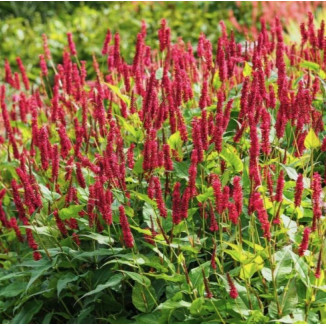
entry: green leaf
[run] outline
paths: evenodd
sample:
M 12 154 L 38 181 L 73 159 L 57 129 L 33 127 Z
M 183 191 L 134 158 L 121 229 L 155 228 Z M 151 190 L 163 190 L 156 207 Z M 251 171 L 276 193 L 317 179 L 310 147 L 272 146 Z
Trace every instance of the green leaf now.
M 94 305 L 93 305 L 88 306 L 88 307 L 81 310 L 76 321 L 77 324 L 85 324 L 89 323 L 94 319 L 90 319 L 92 315 L 93 310 L 95 309 Z
M 235 171 L 235 172 L 239 172 L 243 171 L 243 164 L 237 153 L 236 149 L 233 147 L 229 145 L 225 145 L 227 146 L 224 146 L 220 154 L 221 158 L 225 160 Z
M 43 264 L 40 263 L 40 265 L 32 270 L 31 277 L 27 285 L 25 290 L 27 291 L 31 286 L 45 271 L 49 270 L 52 266 L 52 262 L 49 260 L 44 259 L 39 262 L 42 262 Z
M 142 168 L 143 162 L 143 158 L 144 160 L 143 156 L 140 156 L 135 163 L 133 170 L 133 173 L 138 174 L 144 173 L 143 172 L 143 166 Z
M 321 143 L 318 137 L 312 128 L 311 128 L 305 138 L 304 143 L 304 144 L 307 149 L 313 149 L 317 148 L 321 146 Z
M 50 312 L 48 313 L 47 313 L 43 319 L 42 324 L 50 324 L 51 322 L 51 320 L 53 316 L 54 312 Z
M 151 236 L 152 234 L 151 230 L 147 229 L 142 229 L 142 228 L 130 225 L 131 228 L 139 232 L 140 233 Z
M 282 220 L 287 233 L 290 239 L 294 242 L 295 242 L 295 237 L 297 233 L 297 223 L 289 218 L 289 217 L 283 214 L 282 213 L 281 218 Z
M 98 285 L 95 289 L 85 294 L 82 298 L 86 297 L 87 296 L 93 295 L 103 291 L 104 289 L 113 287 L 117 285 L 122 282 L 123 276 L 120 274 L 116 274 L 110 278 L 106 283 Z
M 275 259 L 277 263 L 274 272 L 275 277 L 277 284 L 281 283 L 288 277 L 292 270 L 292 260 L 290 252 L 291 250 L 289 246 L 288 246 L 275 253 Z
M 124 129 L 130 133 L 135 137 L 137 136 L 137 133 L 135 127 L 131 125 L 131 124 L 127 122 L 127 120 L 120 116 L 118 116 L 119 119 Z
M 84 237 L 89 238 L 95 240 L 100 244 L 107 245 L 112 244 L 114 241 L 111 237 L 102 235 L 102 234 L 95 233 L 89 232 L 91 233 L 81 235 L 81 237 Z
M 131 193 L 137 197 L 139 199 L 146 202 L 148 204 L 154 207 L 156 207 L 156 202 L 154 200 L 150 199 L 148 195 L 146 194 L 140 193 L 135 191 L 131 191 Z
M 31 230 L 40 235 L 44 235 L 48 237 L 52 237 L 51 232 L 50 233 L 51 229 L 49 226 L 42 226 L 40 227 L 32 225 L 24 225 L 20 226 L 23 228 L 27 228 Z
M 25 272 L 15 272 L 13 273 L 12 273 L 5 275 L 1 277 L 0 276 L 0 281 L 3 281 L 9 279 L 17 279 L 21 277 L 23 277 L 29 274 Z
M 132 293 L 132 302 L 135 307 L 140 311 L 145 313 L 147 312 L 151 312 L 153 309 L 156 303 L 155 298 L 156 295 L 154 289 L 151 287 L 146 287 L 138 283 L 137 283 L 133 286 Z
M 69 272 L 66 274 L 64 274 L 64 276 L 58 280 L 57 285 L 57 292 L 58 298 L 61 292 L 67 285 L 67 284 L 75 281 L 80 277 L 77 275 L 75 275 Z
M 281 300 L 280 301 L 282 304 L 282 316 L 287 315 L 291 313 L 296 307 L 298 302 L 298 298 L 296 286 L 296 280 L 297 279 L 293 278 L 292 279 L 288 285 L 285 289 Z
M 157 274 L 150 273 L 146 273 L 146 275 L 147 275 L 154 278 L 158 279 L 162 279 L 167 281 L 177 283 L 185 281 L 185 277 L 184 275 L 176 274 L 172 275 L 168 275 L 163 273 Z
M 149 313 L 143 314 L 139 314 L 134 317 L 137 324 L 160 324 L 164 322 L 165 320 L 164 318 L 163 320 L 161 319 L 166 317 L 158 310 L 156 310 Z M 129 323 L 128 320 L 127 323 Z
M 213 86 L 215 89 L 219 89 L 220 88 L 222 84 L 220 80 L 219 74 L 217 71 L 214 75 L 213 80 Z
M 157 69 L 155 75 L 156 80 L 161 80 L 163 76 L 163 68 L 161 67 Z
M 272 272 L 270 268 L 264 267 L 261 271 L 262 275 L 268 282 L 272 282 Z
M 47 187 L 39 183 L 38 185 L 42 194 L 42 197 L 46 199 L 47 201 L 51 203 L 61 198 L 61 195 L 55 192 L 51 192 Z
M 184 162 L 174 162 L 173 165 L 175 173 L 178 178 L 187 180 L 188 182 L 189 176 L 188 172 L 190 164 L 188 162 L 182 161 Z
M 181 308 L 190 308 L 191 304 L 191 303 L 182 300 L 178 301 L 174 301 L 171 299 L 168 300 L 160 304 L 157 308 L 157 310 L 171 310 Z
M 66 208 L 62 208 L 58 213 L 59 213 L 59 217 L 63 220 L 67 220 L 66 219 L 79 217 L 79 212 L 83 211 L 84 205 L 70 205 L 70 206 Z
M 283 164 L 281 164 L 287 173 L 290 179 L 295 180 L 297 180 L 298 176 L 298 174 L 296 170 L 292 167 L 287 166 Z
M 115 94 L 123 101 L 129 106 L 130 104 L 130 100 L 128 96 L 122 94 L 120 90 L 117 86 L 107 83 L 105 83 L 112 91 Z
M 25 291 L 27 284 L 26 282 L 19 282 L 15 281 L 17 282 L 11 283 L 5 287 L 3 287 L 0 291 L 0 297 L 9 298 L 15 297 L 16 296 Z
M 207 200 L 208 199 L 213 199 L 214 193 L 213 188 L 211 187 L 209 187 L 204 193 L 197 196 L 196 197 L 198 201 L 202 203 L 203 202 Z
M 312 286 L 311 285 L 310 283 L 309 272 L 309 267 L 304 260 L 305 259 L 302 259 L 291 250 L 289 250 L 289 253 L 291 257 L 294 264 L 294 269 L 297 273 L 303 283 L 308 287 Z
M 39 300 L 35 301 L 36 300 L 32 300 L 25 304 L 18 314 L 17 313 L 13 319 L 12 319 L 11 323 L 16 324 L 27 324 L 31 322 L 35 314 L 37 314 L 40 310 L 43 304 L 43 302 Z
M 199 294 L 202 295 L 204 294 L 204 285 L 203 274 L 202 270 L 204 270 L 206 278 L 207 277 L 209 277 L 209 275 L 210 261 L 208 261 L 195 268 L 192 269 L 189 274 L 189 277 L 194 288 L 197 288 Z
M 260 258 L 260 261 L 256 261 L 253 263 L 245 264 L 241 266 L 240 274 L 240 278 L 249 280 L 256 272 L 263 268 L 263 261 L 261 257 L 259 256 L 255 258 L 258 259 L 256 258 Z
M 98 256 L 106 256 L 108 257 L 113 255 L 111 254 L 117 253 L 123 250 L 122 248 L 114 248 L 106 249 L 102 248 L 97 250 L 89 251 L 78 252 L 75 254 L 73 259 L 85 261 L 89 261 L 90 260 L 86 258 L 94 258 Z
M 144 276 L 137 273 L 123 270 L 119 270 L 124 274 L 125 274 L 135 281 L 135 282 L 147 287 L 150 286 L 151 282 L 150 279 Z
M 150 221 L 154 220 L 156 215 L 154 210 L 152 206 L 147 203 L 145 203 L 143 207 L 142 212 L 144 220 L 144 221 L 147 225 L 151 225 L 152 222 Z
M 319 64 L 305 60 L 303 60 L 302 62 L 301 60 L 300 66 L 303 68 L 312 69 L 310 70 L 319 71 L 320 69 L 320 68 Z
M 182 148 L 183 142 L 181 138 L 180 133 L 178 130 L 176 133 L 172 134 L 169 138 L 167 142 L 171 149 L 178 151 L 179 156 L 182 156 Z
M 195 316 L 200 316 L 202 311 L 203 305 L 205 301 L 203 297 L 202 297 L 195 299 L 192 303 L 189 310 L 190 310 L 190 313 Z

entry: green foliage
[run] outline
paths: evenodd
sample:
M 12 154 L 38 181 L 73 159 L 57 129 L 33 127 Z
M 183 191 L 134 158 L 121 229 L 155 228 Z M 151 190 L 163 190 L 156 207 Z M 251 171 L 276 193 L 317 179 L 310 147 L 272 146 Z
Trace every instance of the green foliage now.
M 123 55 L 130 61 L 134 55 L 128 47 L 128 43 L 134 43 L 142 20 L 146 21 L 148 27 L 149 45 L 156 44 L 156 31 L 159 27 L 160 20 L 164 17 L 169 18 L 170 25 L 174 31 L 173 37 L 183 35 L 186 41 L 196 42 L 201 32 L 205 32 L 214 43 L 216 42 L 219 21 L 226 18 L 229 10 L 233 10 L 241 22 L 244 10 L 247 11 L 251 8 L 249 4 L 240 8 L 234 3 L 210 2 L 195 2 L 185 3 L 181 2 L 161 3 L 122 2 L 115 1 L 109 2 L 70 2 L 66 1 L 58 3 L 53 1 L 44 3 L 24 2 L 20 4 L 13 2 L 0 2 L 0 14 L 2 18 L 0 22 L 0 42 L 1 46 L 0 57 L 1 65 L 5 57 L 14 64 L 16 56 L 20 56 L 28 69 L 31 80 L 39 81 L 37 69 L 39 63 L 38 56 L 42 51 L 42 41 L 41 34 L 46 32 L 54 61 L 58 63 L 66 42 L 66 33 L 70 31 L 74 36 L 74 40 L 78 45 L 79 57 L 85 59 L 90 59 L 93 52 L 99 56 L 106 31 L 109 27 L 113 33 L 119 31 L 124 42 L 121 43 Z M 18 41 L 20 45 L 13 50 Z M 157 78 L 161 72 L 158 69 Z

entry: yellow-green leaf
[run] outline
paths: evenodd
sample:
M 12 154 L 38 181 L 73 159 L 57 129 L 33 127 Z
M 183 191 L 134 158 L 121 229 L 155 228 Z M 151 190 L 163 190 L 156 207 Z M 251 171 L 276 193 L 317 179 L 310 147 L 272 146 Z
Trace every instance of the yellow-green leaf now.
M 117 86 L 109 84 L 110 83 L 105 83 L 113 92 L 115 94 L 123 101 L 129 106 L 130 105 L 130 101 L 129 97 L 121 93 L 120 89 Z
M 214 75 L 213 82 L 213 86 L 215 89 L 219 89 L 220 88 L 222 84 L 219 77 L 219 73 L 217 71 Z
M 245 65 L 243 71 L 243 76 L 245 77 L 250 76 L 252 72 L 252 68 L 247 61 L 246 63 L 245 61 Z
M 257 256 L 254 260 L 254 262 L 252 263 L 245 264 L 241 267 L 240 274 L 240 278 L 245 279 L 250 279 L 255 273 L 263 268 L 264 264 L 264 263 L 263 259 L 259 256 Z
M 307 149 L 312 149 L 317 148 L 321 146 L 321 143 L 318 137 L 312 128 L 311 128 L 304 141 L 304 144 Z
M 310 70 L 319 71 L 320 69 L 320 65 L 314 62 L 309 61 L 305 60 L 301 62 L 300 66 L 303 68 L 312 69 Z
M 226 145 L 222 150 L 220 154 L 221 158 L 225 160 L 235 171 L 236 172 L 241 172 L 243 169 L 243 164 L 237 153 L 237 151 L 234 147 L 230 145 Z
M 181 138 L 180 133 L 178 130 L 176 133 L 172 134 L 169 138 L 167 142 L 171 149 L 178 151 L 179 156 L 181 157 L 182 155 L 182 146 L 183 142 Z

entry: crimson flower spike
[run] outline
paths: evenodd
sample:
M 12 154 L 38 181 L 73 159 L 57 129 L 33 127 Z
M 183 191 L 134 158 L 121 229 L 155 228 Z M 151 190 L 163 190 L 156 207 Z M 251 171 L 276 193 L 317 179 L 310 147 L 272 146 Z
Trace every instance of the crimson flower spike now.
M 103 46 L 102 51 L 101 50 L 102 55 L 104 55 L 108 54 L 109 44 L 111 41 L 112 37 L 110 29 L 108 29 L 106 35 Z
M 229 273 L 227 273 L 227 279 L 229 286 L 229 294 L 232 299 L 236 299 L 238 296 L 238 292 Z
M 322 257 L 322 248 L 321 248 L 318 256 L 317 267 L 316 266 L 315 276 L 316 278 L 320 278 L 321 274 Z
M 313 214 L 313 218 L 312 231 L 315 231 L 317 227 L 317 220 L 321 217 L 322 213 L 320 205 L 320 199 L 322 190 L 321 183 L 321 176 L 316 171 L 313 176 L 313 178 L 311 188 L 313 192 L 312 196 Z
M 303 189 L 303 175 L 301 174 L 299 174 L 296 182 L 295 193 L 295 197 L 294 201 L 295 207 L 296 207 L 300 206 L 302 197 Z
M 309 242 L 309 236 L 312 230 L 308 227 L 307 227 L 304 229 L 302 241 L 299 247 L 299 248 L 298 252 L 299 256 L 303 256 L 305 252 L 308 248 Z
M 133 236 L 131 232 L 128 220 L 125 214 L 125 210 L 123 206 L 121 205 L 119 208 L 120 219 L 120 223 L 122 230 L 124 242 L 127 248 L 133 248 L 134 246 L 134 241 Z
M 68 44 L 71 55 L 76 56 L 77 54 L 77 53 L 74 41 L 73 40 L 73 36 L 71 32 L 68 32 L 67 34 Z

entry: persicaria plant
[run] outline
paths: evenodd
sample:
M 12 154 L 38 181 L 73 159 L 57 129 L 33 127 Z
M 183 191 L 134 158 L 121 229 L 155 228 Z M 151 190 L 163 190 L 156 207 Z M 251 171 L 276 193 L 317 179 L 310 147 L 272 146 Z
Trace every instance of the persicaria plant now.
M 120 33 L 108 30 L 99 53 L 93 54 L 92 62 L 81 60 L 72 33 L 67 33 L 67 43 L 60 63 L 53 62 L 47 36 L 43 35 L 44 53 L 40 54 L 39 77 L 31 80 L 27 66 L 18 56 L 15 66 L 5 60 L 0 91 L 1 120 L 0 141 L 0 238 L 0 320 L 18 322 L 17 316 L 29 312 L 27 322 L 59 322 L 218 323 L 268 323 L 325 322 L 326 314 L 325 208 L 326 148 L 325 113 L 326 43 L 324 22 L 317 28 L 310 12 L 301 26 L 301 43 L 289 43 L 278 19 L 269 27 L 262 20 L 260 34 L 254 40 L 238 43 L 233 32 L 229 32 L 221 21 L 218 41 L 214 45 L 202 32 L 195 46 L 178 37 L 176 43 L 166 20 L 162 19 L 156 46 L 151 47 L 146 43 L 147 27 L 143 21 L 135 46 L 129 46 L 134 53 L 133 62 L 126 61 L 120 48 Z

